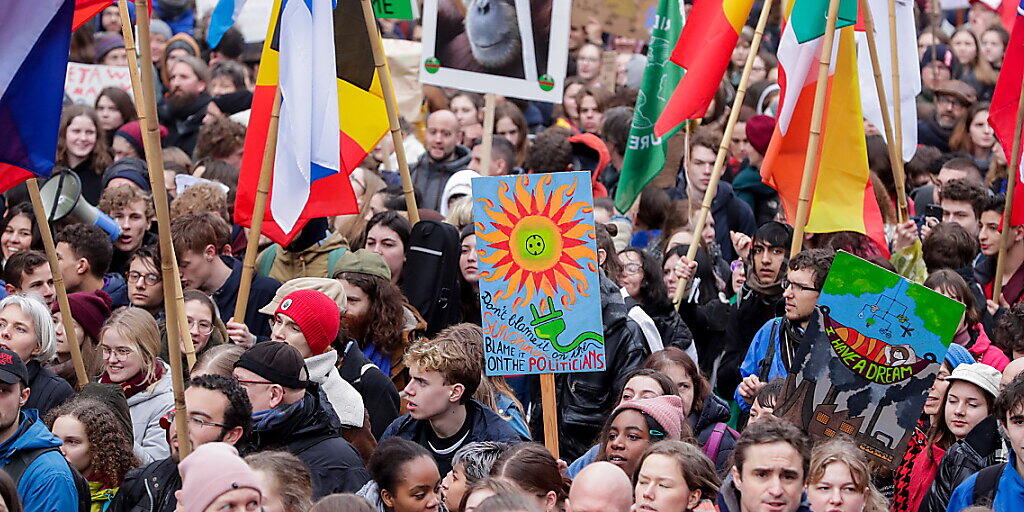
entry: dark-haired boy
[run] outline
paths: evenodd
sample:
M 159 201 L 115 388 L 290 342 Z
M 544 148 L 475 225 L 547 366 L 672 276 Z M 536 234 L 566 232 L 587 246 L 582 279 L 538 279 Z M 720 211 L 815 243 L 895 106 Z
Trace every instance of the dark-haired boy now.
M 4 264 L 2 276 L 6 284 L 6 292 L 10 294 L 26 292 L 40 295 L 48 307 L 52 307 L 56 300 L 56 294 L 53 277 L 48 261 L 43 253 L 33 250 L 17 251 L 10 256 Z
M 775 418 L 770 418 L 749 425 L 737 442 L 733 453 L 734 465 L 731 471 L 731 480 L 727 480 L 719 492 L 718 499 L 719 509 L 734 512 L 810 512 L 801 502 L 810 462 L 810 443 L 805 434 L 792 424 Z
M 113 309 L 128 305 L 127 286 L 124 275 L 108 272 L 113 253 L 113 246 L 108 234 L 98 226 L 81 224 L 70 224 L 61 229 L 55 237 L 58 264 L 68 293 L 81 292 L 94 292 L 101 289 L 111 297 Z

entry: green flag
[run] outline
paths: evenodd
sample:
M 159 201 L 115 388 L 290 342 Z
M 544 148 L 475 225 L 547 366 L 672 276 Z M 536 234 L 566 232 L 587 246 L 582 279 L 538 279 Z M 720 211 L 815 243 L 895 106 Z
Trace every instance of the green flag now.
M 826 21 L 829 5 L 829 0 L 796 0 L 793 5 L 790 20 L 798 43 L 803 43 L 823 36 L 825 32 Z M 837 19 L 836 30 L 857 24 L 858 5 L 856 0 L 840 0 Z
M 682 68 L 669 60 L 673 46 L 679 37 L 683 22 L 680 0 L 660 0 L 647 54 L 648 61 L 636 102 L 634 114 L 615 197 L 616 208 L 621 212 L 627 211 L 643 190 L 662 170 L 665 164 L 668 141 L 682 126 L 673 129 L 660 138 L 654 135 L 654 125 L 676 87 L 684 72 Z

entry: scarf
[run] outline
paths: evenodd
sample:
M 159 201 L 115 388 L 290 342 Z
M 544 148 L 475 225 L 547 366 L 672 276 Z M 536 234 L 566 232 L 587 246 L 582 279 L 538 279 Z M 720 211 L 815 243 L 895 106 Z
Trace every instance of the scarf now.
M 131 378 L 125 381 L 116 384 L 120 385 L 124 393 L 126 400 L 137 394 L 147 389 L 161 379 L 165 371 L 163 365 L 156 361 L 154 370 L 150 378 L 146 379 L 146 372 L 141 371 Z M 99 380 L 100 383 L 114 383 L 109 377 L 108 373 L 104 371 Z
M 762 284 L 755 270 L 755 265 L 753 259 L 753 251 L 751 250 L 744 262 L 747 277 L 745 283 L 746 286 L 762 295 L 769 297 L 777 297 L 783 294 L 782 281 L 788 268 L 788 256 L 784 259 L 776 278 L 772 283 Z
M 797 358 L 798 352 L 803 340 L 804 334 L 800 329 L 787 319 L 783 319 L 780 331 L 780 355 L 784 366 L 788 373 L 795 373 L 798 369 L 793 366 L 797 360 L 803 361 L 803 358 Z

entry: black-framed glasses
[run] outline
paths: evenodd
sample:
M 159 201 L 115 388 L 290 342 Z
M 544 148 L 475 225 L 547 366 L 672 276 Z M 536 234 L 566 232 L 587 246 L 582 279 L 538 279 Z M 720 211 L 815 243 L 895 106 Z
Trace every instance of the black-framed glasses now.
M 227 424 L 214 422 L 195 416 L 188 416 L 187 422 L 200 427 L 215 427 L 223 429 L 227 429 L 230 428 Z M 164 429 L 169 429 L 174 422 L 176 415 L 176 411 L 172 409 L 161 418 L 161 424 Z
M 821 288 L 817 288 L 790 281 L 788 278 L 784 278 L 781 282 L 783 289 L 787 289 L 791 287 L 797 290 L 805 291 L 820 292 Z
M 137 283 L 140 278 L 144 278 L 144 283 L 148 286 L 153 286 L 161 282 L 161 275 L 153 273 L 148 273 L 144 274 L 140 272 L 136 271 L 130 271 L 128 274 L 128 278 L 129 282 L 133 283 Z

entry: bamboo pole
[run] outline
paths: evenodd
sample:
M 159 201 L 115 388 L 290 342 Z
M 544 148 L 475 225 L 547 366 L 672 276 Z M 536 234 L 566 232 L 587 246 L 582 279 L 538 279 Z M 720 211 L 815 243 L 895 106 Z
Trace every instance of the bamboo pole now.
M 65 283 L 59 267 L 54 241 L 47 214 L 43 205 L 37 179 L 31 178 L 27 180 L 27 184 L 36 221 L 39 228 L 45 252 L 53 279 L 63 327 L 73 363 L 77 379 L 77 385 L 80 390 L 90 380 L 85 367 L 79 340 L 75 331 Z
M 811 122 L 798 202 L 797 214 L 792 242 L 790 257 L 794 256 L 802 250 L 803 239 L 810 208 L 811 191 L 815 181 L 815 173 L 825 105 L 828 77 L 835 37 L 837 16 L 840 0 L 830 0 L 829 5 L 819 64 Z
M 161 267 L 168 346 L 175 406 L 175 426 L 177 435 L 179 460 L 185 458 L 191 451 L 187 427 L 187 412 L 184 400 L 184 388 L 181 346 L 181 323 L 171 319 L 178 319 L 180 312 L 176 297 L 180 282 L 178 275 L 175 255 L 170 235 L 170 217 L 164 177 L 164 168 L 157 122 L 154 82 L 150 41 L 149 12 L 146 0 L 135 0 L 137 22 L 138 42 L 142 63 L 139 67 L 141 90 L 137 93 L 143 100 L 138 107 L 143 134 L 143 141 L 156 210 L 161 258 Z M 130 25 L 130 20 L 122 19 L 122 25 Z
M 234 320 L 238 322 L 244 322 L 255 266 L 259 241 L 265 216 L 266 206 L 272 179 L 272 172 L 276 155 L 281 101 L 280 86 L 276 91 L 267 133 L 267 137 L 258 182 L 250 228 L 247 235 L 247 241 L 240 284 L 234 312 Z
M 483 176 L 489 176 L 492 159 L 492 144 L 495 120 L 495 111 L 496 97 L 494 93 L 486 93 L 484 99 L 485 99 L 484 112 L 482 145 L 480 174 Z
M 899 156 L 893 166 L 894 181 L 897 190 L 898 216 L 899 223 L 903 223 L 910 218 L 906 192 L 906 181 L 903 157 L 903 137 L 901 93 L 899 53 L 897 43 L 896 11 L 895 0 L 888 0 L 889 35 L 892 77 L 892 95 L 893 101 L 892 134 L 887 134 L 888 145 L 897 147 L 895 154 Z M 873 26 L 872 14 L 869 6 L 864 4 L 865 20 L 870 20 Z M 870 47 L 875 45 L 874 30 L 870 29 L 868 40 Z M 877 51 L 872 49 L 873 62 L 877 63 Z M 878 99 L 883 102 L 881 94 Z M 932 0 L 937 4 L 939 0 Z M 883 110 L 887 107 L 883 104 Z
M 693 240 L 687 252 L 687 258 L 690 262 L 695 260 L 700 241 L 701 233 L 704 229 L 724 168 L 732 135 L 734 131 L 746 93 L 752 67 L 760 46 L 773 2 L 765 0 L 756 27 L 749 54 L 743 68 L 736 95 L 729 115 L 718 151 L 710 180 L 703 199 L 693 231 Z M 676 288 L 673 301 L 676 308 L 681 302 L 689 279 L 681 279 Z M 687 159 L 686 165 L 690 164 Z
M 898 223 L 902 224 L 909 219 L 902 154 L 902 145 L 898 129 L 894 131 L 894 124 L 889 112 L 889 108 L 880 66 L 875 37 L 875 28 L 870 7 L 866 0 L 861 0 L 865 29 L 874 77 L 875 86 L 881 112 L 889 157 L 896 185 L 898 208 Z M 898 118 L 900 109 L 897 93 L 893 96 L 898 99 L 894 102 L 894 109 Z M 894 91 L 898 91 L 898 84 L 894 81 Z M 898 71 L 896 71 L 894 80 L 898 81 Z
M 397 100 L 395 94 L 393 83 L 387 63 L 379 30 L 370 0 L 361 0 L 366 27 L 372 48 L 375 67 L 380 81 L 388 116 L 391 134 L 399 167 L 406 204 L 408 217 L 411 224 L 415 225 L 420 221 L 410 172 L 406 157 L 403 138 L 400 129 Z
M 1018 103 L 1016 115 L 1016 120 L 1010 160 L 1007 165 L 1012 172 L 1008 172 L 1005 200 L 1000 237 L 1000 243 L 993 283 L 993 289 L 992 300 L 998 304 L 1002 291 L 1006 255 L 1010 241 L 1010 232 L 1014 229 L 1011 225 L 1015 189 L 1015 185 L 1020 173 L 1022 124 L 1024 124 L 1024 93 L 1021 93 Z M 1024 79 L 1022 79 L 1022 87 L 1024 87 Z

